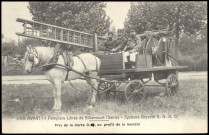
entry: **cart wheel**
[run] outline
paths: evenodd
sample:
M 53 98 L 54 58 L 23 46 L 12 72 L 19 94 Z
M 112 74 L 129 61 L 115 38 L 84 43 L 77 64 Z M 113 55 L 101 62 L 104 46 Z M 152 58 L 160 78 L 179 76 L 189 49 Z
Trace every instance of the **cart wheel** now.
M 110 100 L 115 98 L 116 94 L 116 87 L 114 83 L 104 82 L 100 82 L 98 86 L 97 96 L 99 100 Z
M 177 92 L 179 87 L 179 83 L 178 80 L 177 75 L 171 74 L 167 77 L 166 81 L 166 85 L 165 86 L 166 90 L 166 94 L 168 97 L 172 96 Z
M 144 90 L 144 86 L 142 82 L 138 80 L 133 80 L 129 82 L 126 86 L 125 93 L 125 97 L 127 102 L 130 103 L 130 102 L 135 103 L 139 101 L 144 100 L 146 96 L 146 91 Z

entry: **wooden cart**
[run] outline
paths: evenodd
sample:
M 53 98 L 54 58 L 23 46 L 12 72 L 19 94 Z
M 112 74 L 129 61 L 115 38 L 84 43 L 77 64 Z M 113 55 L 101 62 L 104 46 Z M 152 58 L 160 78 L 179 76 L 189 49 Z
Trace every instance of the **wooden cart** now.
M 136 58 L 135 68 L 127 69 L 125 65 L 124 58 L 124 53 L 117 53 L 113 54 L 102 54 L 98 55 L 102 62 L 101 67 L 99 74 L 99 77 L 102 78 L 109 80 L 112 80 L 113 82 L 100 81 L 99 85 L 98 86 L 98 98 L 101 100 L 105 99 L 107 100 L 111 99 L 115 99 L 116 93 L 120 92 L 124 93 L 125 98 L 127 102 L 137 102 L 142 100 L 145 99 L 147 93 L 143 86 L 160 86 L 165 87 L 165 95 L 167 96 L 171 96 L 175 94 L 178 90 L 179 84 L 178 75 L 178 71 L 187 67 L 183 66 L 172 66 L 168 67 L 166 66 L 162 66 L 154 67 L 153 64 L 152 59 L 152 55 L 143 54 L 141 55 L 137 55 Z M 160 85 L 144 85 L 150 81 L 151 80 L 157 81 L 156 82 Z M 142 63 L 141 59 L 138 58 L 145 58 L 146 64 Z M 164 83 L 160 83 L 161 80 L 165 80 Z M 147 59 L 150 61 L 146 61 L 146 56 L 144 56 L 147 55 Z

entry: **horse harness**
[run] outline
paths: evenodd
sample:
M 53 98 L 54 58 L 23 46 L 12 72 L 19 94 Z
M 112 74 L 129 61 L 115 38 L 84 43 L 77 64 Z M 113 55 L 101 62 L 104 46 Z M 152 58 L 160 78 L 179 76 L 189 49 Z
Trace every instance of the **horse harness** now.
M 85 72 L 83 72 L 87 75 L 89 75 L 90 70 L 89 70 L 88 70 L 84 61 L 79 55 L 75 55 L 75 57 L 77 57 L 82 63 L 85 69 Z M 94 56 L 96 63 L 96 70 L 91 70 L 92 71 L 98 71 L 98 64 L 95 56 Z M 67 80 L 68 76 L 68 74 L 70 70 L 67 70 L 67 74 L 65 80 Z M 71 60 L 73 64 L 74 64 L 74 63 L 72 56 L 73 55 L 69 56 L 72 58 Z M 65 65 L 70 67 L 74 66 L 72 65 Z
M 61 52 L 60 46 L 55 46 L 54 54 L 52 58 L 47 62 L 48 64 L 57 63 L 59 57 L 61 54 L 64 60 L 65 66 L 70 67 L 72 68 L 74 64 L 73 56 L 72 52 L 62 51 Z M 28 60 L 34 63 L 34 55 L 38 60 L 39 58 L 39 62 L 36 66 L 40 65 L 40 60 L 36 49 L 33 49 L 33 51 L 32 50 L 32 48 L 29 45 L 29 47 L 31 51 L 29 52 L 28 56 Z M 95 59 L 96 65 L 96 70 L 88 70 L 85 63 L 82 58 L 78 55 L 75 55 L 75 57 L 77 57 L 82 63 L 85 69 L 85 72 L 83 72 L 87 75 L 89 75 L 89 72 L 92 71 L 98 71 L 98 65 L 97 61 L 96 56 L 93 55 Z M 55 65 L 50 65 L 52 66 L 43 66 L 42 69 L 44 71 L 49 70 L 53 68 L 54 68 Z M 67 73 L 65 79 L 65 81 L 68 80 L 68 76 L 70 69 L 70 68 L 68 69 L 67 67 Z M 78 91 L 72 84 L 70 81 L 69 81 L 73 88 Z M 95 90 L 97 89 L 89 83 Z M 34 53 L 34 51 L 36 52 Z
M 36 49 L 35 49 L 30 46 L 28 46 L 30 50 L 28 53 L 28 60 L 31 62 L 33 62 L 32 67 L 34 64 L 34 55 L 38 60 L 39 58 L 39 57 Z M 40 60 L 39 63 L 37 65 L 41 64 L 40 63 Z M 35 52 L 36 53 L 33 52 L 34 50 Z M 33 51 L 32 52 L 32 50 L 33 50 Z

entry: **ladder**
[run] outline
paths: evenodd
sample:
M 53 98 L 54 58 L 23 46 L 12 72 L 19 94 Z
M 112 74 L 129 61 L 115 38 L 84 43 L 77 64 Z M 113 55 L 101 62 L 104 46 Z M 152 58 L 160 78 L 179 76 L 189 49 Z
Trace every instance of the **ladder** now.
M 16 32 L 17 35 L 26 37 L 39 39 L 57 42 L 58 43 L 64 43 L 62 44 L 77 46 L 97 50 L 97 45 L 101 44 L 105 39 L 105 38 L 96 35 L 98 34 L 94 33 L 96 34 L 91 34 L 84 32 L 74 30 L 66 28 L 48 24 L 35 21 L 26 20 L 26 19 L 17 18 L 16 21 L 22 23 L 23 23 L 23 32 Z

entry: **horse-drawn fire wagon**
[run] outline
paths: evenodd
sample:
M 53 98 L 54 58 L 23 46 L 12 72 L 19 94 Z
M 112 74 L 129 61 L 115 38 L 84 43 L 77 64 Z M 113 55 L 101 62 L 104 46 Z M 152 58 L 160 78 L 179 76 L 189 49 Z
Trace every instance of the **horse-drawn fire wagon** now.
M 138 52 L 135 59 L 135 64 L 134 68 L 130 68 L 127 66 L 130 62 L 124 62 L 125 57 L 124 56 L 124 52 L 117 53 L 111 54 L 100 54 L 99 57 L 102 62 L 99 74 L 100 78 L 105 78 L 109 80 L 113 80 L 113 82 L 107 82 L 103 81 L 99 83 L 98 90 L 98 94 L 99 98 L 103 99 L 107 99 L 115 98 L 118 92 L 124 92 L 125 98 L 127 102 L 136 102 L 145 99 L 147 93 L 143 86 L 158 86 L 162 85 L 165 89 L 165 95 L 170 96 L 174 95 L 178 90 L 179 86 L 178 71 L 187 67 L 183 66 L 175 66 L 174 63 L 179 62 L 174 58 L 173 58 L 170 52 L 170 45 L 171 45 L 169 37 L 163 36 L 159 41 L 154 38 L 145 39 L 142 43 L 142 48 L 136 52 Z M 152 80 L 152 79 L 160 85 L 144 85 L 147 83 Z M 146 39 L 148 42 L 145 42 Z
M 152 36 L 142 41 L 142 47 L 138 50 L 136 52 L 134 67 L 129 68 L 130 61 L 125 61 L 126 57 L 124 54 L 128 52 L 106 53 L 97 53 L 97 44 L 99 44 L 105 40 L 105 38 L 97 36 L 96 34 L 92 34 L 86 33 L 52 25 L 47 24 L 18 18 L 17 21 L 23 23 L 24 29 L 24 33 L 16 33 L 17 35 L 27 37 L 34 38 L 51 41 L 68 45 L 82 47 L 96 50 L 93 54 L 96 56 L 94 60 L 96 60 L 96 65 L 98 65 L 96 57 L 100 58 L 101 64 L 98 73 L 99 78 L 92 76 L 89 73 L 78 71 L 74 68 L 63 65 L 57 63 L 47 64 L 50 65 L 54 64 L 54 65 L 63 67 L 70 71 L 74 72 L 86 78 L 94 79 L 98 81 L 99 83 L 97 88 L 90 84 L 97 93 L 97 97 L 100 99 L 109 99 L 114 98 L 118 92 L 122 92 L 127 102 L 137 102 L 146 98 L 146 89 L 143 87 L 151 80 L 153 80 L 164 87 L 165 87 L 165 94 L 168 96 L 174 95 L 178 90 L 179 84 L 178 75 L 178 71 L 186 67 L 183 66 L 177 66 L 173 64 L 173 61 L 178 61 L 170 54 L 171 39 L 166 35 L 161 37 L 159 41 L 153 36 L 161 32 L 149 32 Z M 76 56 L 76 60 L 80 61 L 86 72 L 88 68 L 85 59 L 87 60 L 88 58 Z M 29 54 L 33 54 L 33 57 L 29 59 L 30 55 L 28 55 L 29 61 L 34 62 L 35 57 L 38 61 L 39 57 L 37 51 L 32 52 L 33 50 L 29 49 Z M 141 34 L 140 36 L 147 36 L 147 31 L 145 34 Z M 69 76 L 67 72 L 67 78 Z M 37 65 L 41 64 L 39 62 Z

